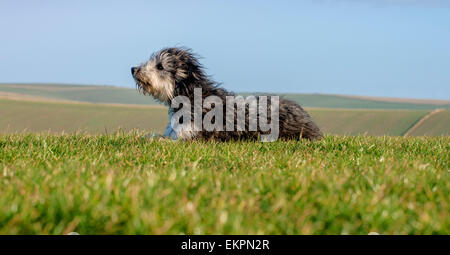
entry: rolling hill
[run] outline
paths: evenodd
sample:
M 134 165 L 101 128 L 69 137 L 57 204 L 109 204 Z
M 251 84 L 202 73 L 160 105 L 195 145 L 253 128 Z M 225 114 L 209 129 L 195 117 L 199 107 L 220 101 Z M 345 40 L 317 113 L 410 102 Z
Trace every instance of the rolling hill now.
M 389 110 L 355 109 L 321 109 L 316 108 L 308 110 L 314 120 L 319 126 L 324 133 L 342 135 L 368 135 L 381 136 L 385 135 L 394 136 L 402 136 L 407 132 L 410 127 L 428 113 L 428 111 L 422 110 Z
M 155 105 L 144 106 L 130 105 L 114 105 L 70 102 L 56 101 L 52 102 L 0 99 L 0 133 L 31 132 L 45 132 L 49 131 L 53 133 L 67 132 L 110 133 L 120 129 L 127 130 L 136 129 L 159 133 L 163 132 L 168 120 L 166 108 Z M 387 135 L 402 136 L 411 126 L 429 112 L 424 110 L 384 110 L 362 109 L 334 109 L 306 108 L 312 117 L 326 134 L 355 135 L 361 134 L 374 135 Z M 440 128 L 436 128 L 432 135 L 439 135 L 440 130 L 449 126 L 443 123 Z M 421 135 L 420 130 L 413 135 Z
M 96 103 L 123 104 L 151 105 L 159 103 L 149 96 L 140 95 L 135 89 L 111 86 L 68 85 L 48 84 L 0 84 L 0 96 L 5 94 L 22 96 L 24 95 L 52 99 L 76 101 Z M 281 94 L 281 96 L 292 100 L 305 107 L 334 108 L 383 109 L 399 109 L 422 110 L 430 110 L 438 108 L 450 109 L 450 101 L 440 100 L 441 101 L 409 99 L 394 99 L 366 98 L 351 96 L 316 94 Z M 245 96 L 251 93 L 240 93 Z
M 450 136 L 450 113 L 449 109 L 444 111 L 440 111 L 430 116 L 425 120 L 411 132 L 411 136 L 421 136 L 419 135 L 436 136 L 441 135 Z
M 122 129 L 126 130 L 135 129 L 147 130 L 153 132 L 162 132 L 167 124 L 168 119 L 166 108 L 159 106 L 139 106 L 108 105 L 85 103 L 61 102 L 50 102 L 28 101 L 0 99 L 0 133 L 31 132 L 47 132 L 58 133 L 85 132 L 93 134 L 98 133 L 110 133 Z
M 119 129 L 128 130 L 135 129 L 158 133 L 162 133 L 168 121 L 166 107 L 160 105 L 150 97 L 142 96 L 133 89 L 108 86 L 95 86 L 32 84 L 0 84 L 0 133 L 31 132 L 50 132 L 55 133 L 66 132 L 109 133 Z M 441 101 L 405 99 L 398 100 L 374 98 L 362 98 L 347 96 L 308 94 L 286 94 L 282 96 L 298 102 L 306 108 L 314 120 L 325 133 L 343 135 L 357 135 L 362 134 L 379 136 L 383 135 L 402 136 L 415 126 L 411 136 L 430 135 L 450 135 L 450 114 L 448 101 Z M 421 122 L 422 118 L 436 108 L 445 109 Z

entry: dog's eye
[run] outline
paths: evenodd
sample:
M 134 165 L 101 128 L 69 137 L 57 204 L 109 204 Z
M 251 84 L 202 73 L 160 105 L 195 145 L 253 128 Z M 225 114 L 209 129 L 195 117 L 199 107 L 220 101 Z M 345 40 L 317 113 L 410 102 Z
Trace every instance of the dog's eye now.
M 159 70 L 163 70 L 164 69 L 161 63 L 158 63 L 156 66 L 157 69 Z

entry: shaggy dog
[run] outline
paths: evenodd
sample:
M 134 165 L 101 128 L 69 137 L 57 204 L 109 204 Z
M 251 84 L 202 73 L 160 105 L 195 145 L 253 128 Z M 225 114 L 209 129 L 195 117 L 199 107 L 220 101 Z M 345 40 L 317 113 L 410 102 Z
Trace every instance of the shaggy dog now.
M 182 48 L 165 48 L 153 54 L 148 61 L 138 66 L 131 68 L 131 72 L 140 92 L 146 95 L 151 95 L 159 101 L 169 106 L 169 118 L 180 109 L 180 105 L 173 107 L 173 100 L 179 96 L 183 96 L 189 99 L 192 111 L 191 123 L 194 127 L 194 111 L 194 89 L 201 89 L 201 95 L 202 103 L 209 96 L 217 96 L 222 102 L 223 112 L 222 116 L 226 116 L 226 109 L 231 110 L 236 118 L 240 114 L 235 107 L 235 102 L 227 104 L 227 98 L 235 94 L 222 88 L 205 74 L 204 69 L 190 49 Z M 322 134 L 318 127 L 311 119 L 308 113 L 297 103 L 281 98 L 278 102 L 278 138 L 285 139 L 294 139 L 305 138 L 311 140 L 320 139 Z M 256 130 L 249 128 L 249 123 L 254 116 L 249 116 L 249 101 L 245 101 L 245 128 L 238 127 L 234 120 L 224 119 L 220 122 L 223 126 L 230 125 L 231 120 L 232 131 L 226 128 L 222 129 L 227 131 L 213 130 L 206 130 L 205 128 L 175 131 L 170 122 L 164 135 L 176 139 L 211 139 L 223 141 L 229 140 L 258 139 L 261 135 L 270 133 L 267 129 L 263 130 L 259 125 Z M 267 114 L 263 114 L 272 124 L 271 111 L 275 111 L 271 100 L 267 105 Z M 203 106 L 201 111 L 202 119 L 215 104 L 211 104 L 208 108 Z M 259 103 L 263 96 L 254 97 Z M 261 112 L 257 112 L 256 118 L 260 118 Z M 219 121 L 214 118 L 214 122 Z

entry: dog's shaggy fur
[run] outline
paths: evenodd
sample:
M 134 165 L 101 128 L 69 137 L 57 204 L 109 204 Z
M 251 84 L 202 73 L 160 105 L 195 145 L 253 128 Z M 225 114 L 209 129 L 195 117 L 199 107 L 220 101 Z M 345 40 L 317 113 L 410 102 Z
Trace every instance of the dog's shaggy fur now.
M 189 98 L 192 108 L 194 107 L 194 88 L 202 88 L 202 99 L 212 95 L 217 96 L 222 100 L 224 109 L 224 118 L 223 123 L 226 124 L 225 115 L 225 109 L 228 107 L 234 107 L 235 120 L 237 115 L 237 111 L 235 107 L 226 105 L 226 96 L 233 96 L 234 94 L 223 89 L 206 75 L 196 57 L 189 49 L 183 48 L 167 48 L 154 53 L 148 61 L 138 66 L 131 69 L 132 75 L 136 82 L 138 89 L 145 95 L 151 95 L 158 100 L 162 102 L 170 107 L 173 99 L 177 96 L 185 96 Z M 284 139 L 295 139 L 304 138 L 312 140 L 321 138 L 322 134 L 317 125 L 313 122 L 308 114 L 301 106 L 296 103 L 286 99 L 280 98 L 279 103 L 279 138 Z M 258 131 L 248 131 L 248 105 L 246 105 L 246 116 L 245 131 L 210 131 L 202 130 L 176 134 L 179 139 L 210 139 L 221 140 L 256 139 L 262 134 L 267 134 L 270 132 L 262 132 L 258 126 Z M 270 123 L 270 100 L 268 106 L 269 110 L 268 119 Z M 203 109 L 203 116 L 211 109 Z M 169 108 L 169 112 L 178 110 Z M 194 121 L 194 115 L 190 120 Z M 235 130 L 237 129 L 234 122 Z

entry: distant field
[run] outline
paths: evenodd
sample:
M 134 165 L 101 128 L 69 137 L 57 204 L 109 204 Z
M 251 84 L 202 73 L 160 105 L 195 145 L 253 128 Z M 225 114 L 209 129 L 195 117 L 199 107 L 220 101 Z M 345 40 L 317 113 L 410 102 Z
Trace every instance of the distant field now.
M 292 100 L 297 102 L 304 106 L 310 107 L 331 108 L 346 108 L 369 109 L 399 109 L 422 110 L 426 110 L 430 109 L 441 108 L 450 109 L 450 103 L 444 104 L 408 103 L 404 101 L 398 102 L 375 100 L 361 99 L 354 97 L 331 95 L 307 94 L 286 94 L 285 97 Z
M 446 110 L 433 115 L 429 118 L 416 129 L 412 132 L 411 136 L 430 135 L 428 136 L 443 135 L 450 136 L 450 111 Z
M 91 104 L 34 102 L 0 99 L 0 133 L 31 132 L 43 132 L 50 131 L 54 133 L 59 133 L 64 132 L 69 133 L 77 131 L 91 133 L 101 133 L 117 131 L 120 128 L 126 130 L 136 129 L 145 130 L 156 132 L 162 132 L 167 124 L 168 120 L 166 108 L 158 106 L 134 107 L 99 105 Z
M 370 231 L 385 234 L 450 234 L 449 137 L 404 138 L 400 137 L 342 137 L 328 136 L 318 142 L 296 141 L 266 143 L 244 142 L 175 142 L 163 139 L 149 140 L 142 139 L 140 134 L 118 134 L 104 135 L 0 135 L 0 234 L 64 234 L 74 231 L 83 234 L 354 234 L 367 235 Z
M 135 89 L 107 86 L 93 86 L 38 84 L 0 84 L 0 132 L 6 133 L 27 131 L 31 132 L 50 131 L 55 133 L 81 131 L 94 134 L 116 131 L 120 128 L 126 130 L 135 129 L 162 133 L 167 122 L 167 113 L 164 107 L 149 96 L 140 95 Z M 450 109 L 449 101 L 442 100 L 438 101 L 429 100 L 381 98 L 361 98 L 354 96 L 347 96 L 308 94 L 285 94 L 284 97 L 291 99 L 306 107 L 314 119 L 325 133 L 341 135 L 389 135 L 402 136 L 422 118 L 434 109 Z M 450 111 L 446 111 L 428 120 L 410 135 L 449 135 L 450 123 L 448 115 Z
M 344 135 L 359 135 L 363 134 L 372 135 L 386 135 L 401 136 L 405 134 L 410 127 L 429 112 L 422 110 L 384 110 L 334 109 L 311 109 L 310 112 L 313 118 L 325 133 Z M 444 127 L 436 128 L 436 133 L 438 133 Z M 450 122 L 445 125 L 442 126 L 450 126 Z
M 55 99 L 99 103 L 130 104 L 146 105 L 151 104 L 159 104 L 150 97 L 141 95 L 134 89 L 110 86 L 91 86 L 40 84 L 0 84 L 0 97 L 2 92 L 15 93 L 26 95 L 36 96 Z M 351 108 L 374 109 L 400 109 L 427 110 L 439 108 L 450 109 L 450 101 L 442 101 L 406 99 L 400 99 L 362 98 L 346 96 L 315 94 L 283 94 L 282 96 L 297 102 L 301 105 L 305 107 L 336 108 Z M 243 93 L 243 95 L 248 95 L 248 93 Z
M 109 86 L 91 86 L 69 85 L 45 85 L 34 84 L 30 85 L 22 84 L 12 85 L 0 84 L 0 92 L 9 92 L 27 95 L 43 97 L 51 99 L 55 99 L 76 101 L 96 103 L 106 103 L 127 104 L 150 105 L 158 103 L 150 97 L 141 95 L 134 89 Z
M 162 133 L 168 121 L 166 108 L 158 106 L 123 106 L 53 102 L 35 102 L 4 99 L 0 99 L 0 133 L 31 132 L 43 132 L 50 131 L 54 133 L 81 131 L 94 134 L 116 131 L 120 128 L 126 130 L 137 129 L 151 132 Z M 416 121 L 429 112 L 422 110 L 395 110 L 317 109 L 307 109 L 321 129 L 327 134 L 352 135 L 364 134 L 371 135 L 393 135 L 402 136 Z M 439 130 L 448 126 L 444 123 L 443 127 L 437 128 L 435 132 L 439 134 Z

